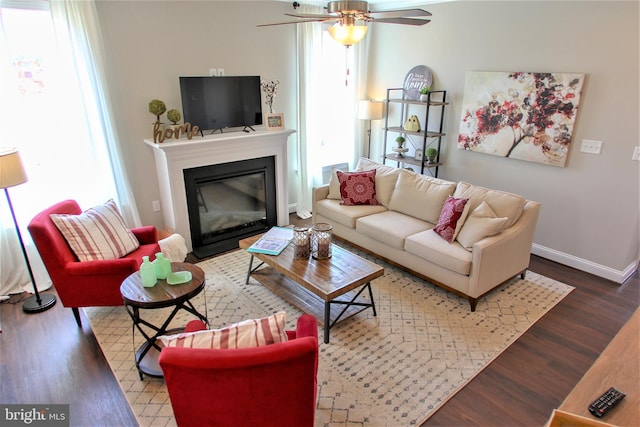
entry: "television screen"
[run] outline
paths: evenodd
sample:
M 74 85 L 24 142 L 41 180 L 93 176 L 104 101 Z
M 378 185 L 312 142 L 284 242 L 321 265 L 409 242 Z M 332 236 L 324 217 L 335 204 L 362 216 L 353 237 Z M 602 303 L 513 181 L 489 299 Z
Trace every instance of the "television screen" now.
M 221 130 L 225 128 L 240 127 L 248 127 L 262 124 L 262 111 L 260 81 L 260 76 L 226 76 L 222 77 L 180 77 L 180 84 L 184 121 L 196 125 L 202 130 Z

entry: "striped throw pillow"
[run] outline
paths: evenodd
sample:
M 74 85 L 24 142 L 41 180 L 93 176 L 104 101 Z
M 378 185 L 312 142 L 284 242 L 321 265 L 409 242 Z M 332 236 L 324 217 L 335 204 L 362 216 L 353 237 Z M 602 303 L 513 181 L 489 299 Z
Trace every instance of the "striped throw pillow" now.
M 259 319 L 245 320 L 221 329 L 207 330 L 157 337 L 167 347 L 198 348 L 217 349 L 228 349 L 257 347 L 287 341 L 287 336 L 285 330 L 286 312 L 279 312 L 271 316 Z
M 138 248 L 140 244 L 136 237 L 127 227 L 114 201 L 110 200 L 103 205 L 92 208 L 79 215 L 53 214 L 50 217 L 80 261 L 108 260 L 121 258 Z

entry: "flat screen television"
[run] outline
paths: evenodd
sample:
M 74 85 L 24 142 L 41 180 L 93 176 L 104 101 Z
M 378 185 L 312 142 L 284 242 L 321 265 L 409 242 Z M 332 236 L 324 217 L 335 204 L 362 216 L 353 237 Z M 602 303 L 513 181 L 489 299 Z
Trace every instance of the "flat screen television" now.
M 214 131 L 237 127 L 250 127 L 262 124 L 262 110 L 260 80 L 260 76 L 224 76 L 222 77 L 180 77 L 180 86 L 184 121 L 196 125 L 203 131 Z

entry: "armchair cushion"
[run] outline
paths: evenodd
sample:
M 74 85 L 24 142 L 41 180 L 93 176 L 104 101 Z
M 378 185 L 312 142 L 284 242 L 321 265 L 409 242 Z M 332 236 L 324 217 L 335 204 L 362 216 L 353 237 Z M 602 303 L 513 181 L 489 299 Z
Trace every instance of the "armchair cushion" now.
M 103 205 L 92 208 L 78 215 L 60 214 L 50 214 L 51 219 L 62 234 L 74 253 L 80 261 L 109 260 L 118 259 L 130 253 L 139 247 L 140 243 L 134 233 L 128 229 L 114 201 L 110 200 Z
M 288 337 L 285 331 L 286 312 L 279 312 L 274 315 L 259 319 L 244 320 L 221 329 L 205 330 L 195 330 L 191 327 L 185 332 L 174 335 L 157 337 L 167 347 L 222 349 L 249 348 L 262 346 L 287 341 Z

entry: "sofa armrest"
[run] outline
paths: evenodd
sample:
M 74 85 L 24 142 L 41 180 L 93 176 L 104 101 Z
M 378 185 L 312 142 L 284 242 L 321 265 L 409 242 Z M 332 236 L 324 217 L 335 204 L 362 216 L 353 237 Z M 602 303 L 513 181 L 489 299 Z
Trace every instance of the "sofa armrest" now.
M 312 188 L 312 222 L 314 223 L 316 222 L 317 202 L 321 200 L 327 199 L 329 194 L 329 184 Z
M 527 201 L 521 216 L 515 224 L 497 235 L 480 240 L 472 248 L 472 269 L 470 275 L 468 295 L 475 298 L 480 296 L 506 280 L 526 270 L 529 266 L 532 243 L 541 206 L 539 202 Z
M 158 236 L 157 229 L 153 226 L 141 226 L 143 227 L 132 228 L 131 231 L 137 238 L 141 245 L 147 244 L 158 243 Z

